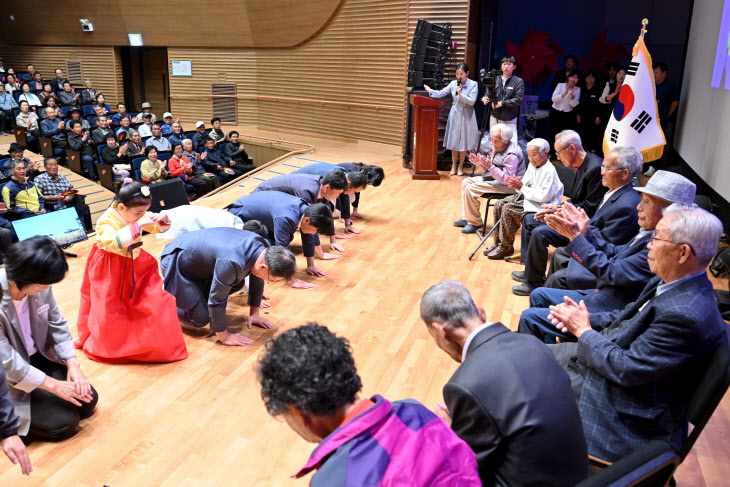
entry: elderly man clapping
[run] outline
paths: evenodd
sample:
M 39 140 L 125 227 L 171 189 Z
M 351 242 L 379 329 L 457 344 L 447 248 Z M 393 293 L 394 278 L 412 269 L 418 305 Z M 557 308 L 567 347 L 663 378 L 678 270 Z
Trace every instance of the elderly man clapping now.
M 559 331 L 572 333 L 579 341 L 548 346 L 571 377 L 571 384 L 577 397 L 589 455 L 613 462 L 654 440 L 664 440 L 679 452 L 686 439 L 688 427 L 686 409 L 699 377 L 704 373 L 712 351 L 719 346 L 727 346 L 726 329 L 718 308 L 712 284 L 705 270 L 716 253 L 723 228 L 719 219 L 704 210 L 684 205 L 671 205 L 652 233 L 648 256 L 649 268 L 658 276 L 649 281 L 637 299 L 622 309 L 607 313 L 589 313 L 584 303 L 567 298 L 563 304 L 551 307 L 550 319 Z
M 462 214 L 461 218 L 453 223 L 455 227 L 462 227 L 462 233 L 475 233 L 482 224 L 482 220 L 480 212 L 480 200 L 483 193 L 515 193 L 515 190 L 507 185 L 506 178 L 510 176 L 522 177 L 526 170 L 523 152 L 519 145 L 511 139 L 513 135 L 513 129 L 506 124 L 495 124 L 490 131 L 494 151 L 486 157 L 482 155 L 472 154 L 469 158 L 470 162 L 483 169 L 483 175 L 468 178 L 463 181 L 461 190 Z

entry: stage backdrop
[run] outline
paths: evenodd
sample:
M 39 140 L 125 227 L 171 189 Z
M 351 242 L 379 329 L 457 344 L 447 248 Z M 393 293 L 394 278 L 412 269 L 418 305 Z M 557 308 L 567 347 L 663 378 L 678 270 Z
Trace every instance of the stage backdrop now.
M 677 136 L 675 142 L 675 148 L 696 173 L 726 200 L 730 202 L 730 163 L 728 158 L 727 139 L 730 129 L 730 91 L 724 88 L 730 84 L 730 49 L 730 0 L 720 1 L 695 1 L 689 40 L 684 79 L 678 112 Z M 724 60 L 717 60 L 724 48 L 727 55 Z M 725 60 L 724 71 L 715 66 Z M 717 88 L 712 87 L 714 73 L 718 84 Z

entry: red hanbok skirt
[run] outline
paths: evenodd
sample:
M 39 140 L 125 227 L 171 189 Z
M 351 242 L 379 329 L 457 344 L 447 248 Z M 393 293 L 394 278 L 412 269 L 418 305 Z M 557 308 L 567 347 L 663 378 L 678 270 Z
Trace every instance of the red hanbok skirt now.
M 89 359 L 106 363 L 157 362 L 173 362 L 187 358 L 188 354 L 177 312 L 175 298 L 163 289 L 156 259 L 142 249 L 134 260 L 101 249 L 95 243 L 88 258 L 82 283 L 78 327 L 79 338 L 75 342 L 76 348 L 82 348 Z M 133 287 L 134 276 L 134 296 L 130 299 L 130 293 Z

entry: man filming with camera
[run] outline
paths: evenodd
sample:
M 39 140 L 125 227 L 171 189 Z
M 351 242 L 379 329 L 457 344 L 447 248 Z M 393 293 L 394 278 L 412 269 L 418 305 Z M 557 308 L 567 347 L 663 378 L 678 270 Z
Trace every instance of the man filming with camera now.
M 502 59 L 501 66 L 502 70 L 500 78 L 499 71 L 494 70 L 488 73 L 481 72 L 481 80 L 487 87 L 487 94 L 482 98 L 482 102 L 486 105 L 491 102 L 490 128 L 499 123 L 505 124 L 513 128 L 513 134 L 512 141 L 517 142 L 517 122 L 524 92 L 524 83 L 522 79 L 513 75 L 516 65 L 515 57 L 507 56 Z

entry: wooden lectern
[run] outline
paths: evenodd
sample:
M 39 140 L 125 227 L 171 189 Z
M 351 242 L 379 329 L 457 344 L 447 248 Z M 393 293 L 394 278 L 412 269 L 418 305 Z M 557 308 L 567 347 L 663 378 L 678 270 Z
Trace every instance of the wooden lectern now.
M 437 154 L 438 146 L 439 110 L 444 103 L 425 96 L 410 94 L 410 102 L 414 109 L 413 122 L 413 152 L 412 167 L 410 171 L 413 180 L 437 180 L 441 177 L 437 172 Z

